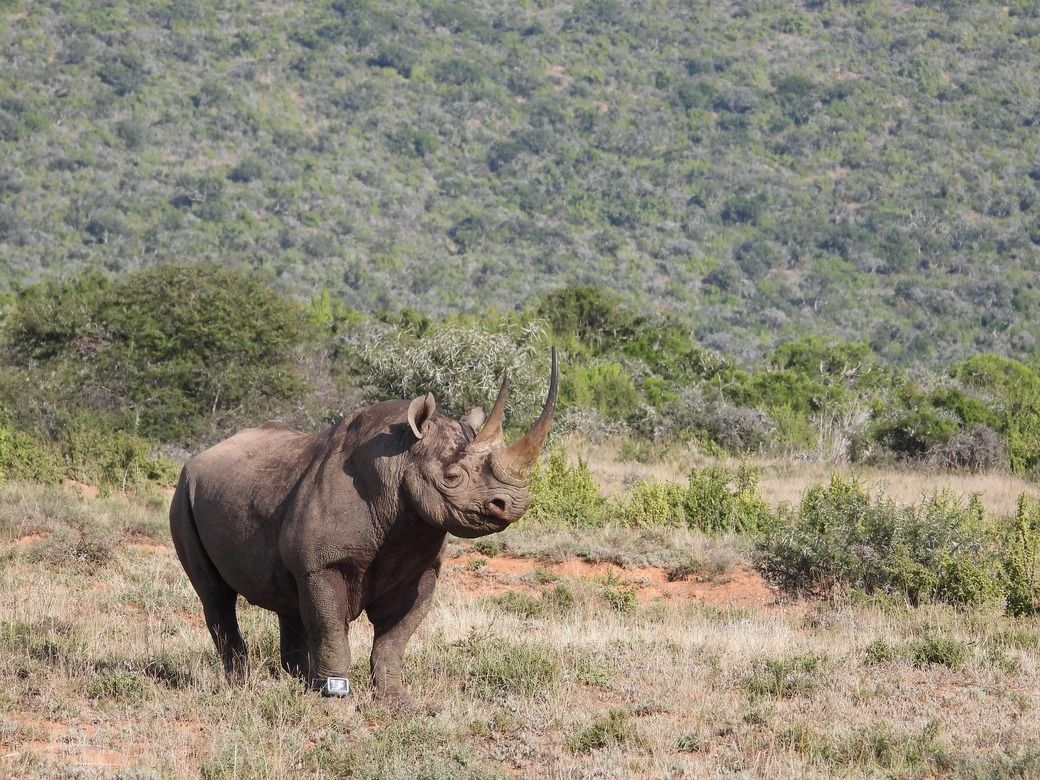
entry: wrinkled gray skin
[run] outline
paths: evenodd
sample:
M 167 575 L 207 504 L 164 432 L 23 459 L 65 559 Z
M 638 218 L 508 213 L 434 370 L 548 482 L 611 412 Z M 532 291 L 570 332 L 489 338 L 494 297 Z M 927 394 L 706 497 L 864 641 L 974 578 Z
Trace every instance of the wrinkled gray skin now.
M 328 677 L 348 678 L 351 660 L 347 635 L 348 624 L 365 611 L 374 627 L 371 669 L 375 697 L 396 708 L 415 708 L 401 681 L 403 652 L 411 636 L 429 610 L 448 532 L 468 539 L 500 531 L 520 518 L 529 504 L 529 476 L 551 422 L 557 383 L 555 349 L 549 399 L 538 422 L 521 440 L 506 448 L 500 435 L 507 381 L 484 428 L 476 435 L 484 414 L 476 409 L 460 423 L 436 413 L 432 394 L 409 401 L 386 401 L 358 411 L 323 433 L 307 435 L 276 422 L 242 431 L 186 462 L 170 507 L 171 532 L 177 553 L 202 603 L 206 622 L 229 680 L 246 672 L 247 656 L 236 618 L 236 596 L 279 614 L 282 668 L 320 688 Z

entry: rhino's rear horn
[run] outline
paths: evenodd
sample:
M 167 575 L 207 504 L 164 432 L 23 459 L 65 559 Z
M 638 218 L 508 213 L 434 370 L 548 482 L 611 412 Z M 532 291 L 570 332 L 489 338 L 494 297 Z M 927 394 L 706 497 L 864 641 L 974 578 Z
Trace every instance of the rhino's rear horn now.
M 532 427 L 525 435 L 500 453 L 496 459 L 498 467 L 512 476 L 524 480 L 529 479 L 551 427 L 558 393 L 558 361 L 556 348 L 552 347 L 550 387 L 547 398 L 541 414 Z
M 510 385 L 507 373 L 503 378 L 499 392 L 489 417 L 473 441 L 470 445 L 489 445 L 500 443 L 503 437 L 503 430 L 504 412 Z

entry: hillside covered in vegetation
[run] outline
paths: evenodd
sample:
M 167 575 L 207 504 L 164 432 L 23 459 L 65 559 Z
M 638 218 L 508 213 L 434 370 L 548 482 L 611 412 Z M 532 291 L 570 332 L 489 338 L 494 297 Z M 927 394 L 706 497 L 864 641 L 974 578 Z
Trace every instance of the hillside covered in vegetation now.
M 672 314 L 706 346 L 749 366 L 808 333 L 864 342 L 882 358 L 944 367 L 980 352 L 1028 359 L 1040 334 L 1035 276 L 1040 260 L 1039 11 L 1028 1 L 637 3 L 597 0 L 548 4 L 303 2 L 233 4 L 172 0 L 96 4 L 14 1 L 0 12 L 0 288 L 92 270 L 123 274 L 164 260 L 217 262 L 261 269 L 289 294 L 305 300 L 324 287 L 333 300 L 362 311 L 415 309 L 429 315 L 531 306 L 546 291 L 586 282 L 616 289 L 631 307 L 653 316 Z

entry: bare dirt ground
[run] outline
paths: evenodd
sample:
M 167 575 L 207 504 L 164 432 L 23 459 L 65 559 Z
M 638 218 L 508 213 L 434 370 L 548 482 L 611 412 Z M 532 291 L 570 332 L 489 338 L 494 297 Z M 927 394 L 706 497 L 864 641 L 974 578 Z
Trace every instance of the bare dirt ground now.
M 534 578 L 536 571 L 544 571 L 558 577 L 575 578 L 595 582 L 615 580 L 632 587 L 639 604 L 646 604 L 655 600 L 699 602 L 719 607 L 735 606 L 774 609 L 781 606 L 781 594 L 765 581 L 759 573 L 746 564 L 740 564 L 725 572 L 707 577 L 693 575 L 688 578 L 670 579 L 671 571 L 660 567 L 622 567 L 615 564 L 602 562 L 593 563 L 574 557 L 561 562 L 546 562 L 528 558 L 514 558 L 498 556 L 487 558 L 474 551 L 449 560 L 444 567 L 441 587 L 455 587 L 465 596 L 476 597 L 516 590 L 524 592 L 539 592 Z

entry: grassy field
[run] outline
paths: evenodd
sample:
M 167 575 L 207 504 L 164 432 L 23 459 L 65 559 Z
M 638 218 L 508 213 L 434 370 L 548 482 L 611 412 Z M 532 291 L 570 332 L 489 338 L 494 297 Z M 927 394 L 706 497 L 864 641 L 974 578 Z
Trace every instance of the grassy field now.
M 826 484 L 832 475 L 854 476 L 871 492 L 881 487 L 890 498 L 902 504 L 916 504 L 925 494 L 939 490 L 948 490 L 962 499 L 977 493 L 987 510 L 996 515 L 1013 515 L 1020 493 L 1040 498 L 1040 486 L 1005 472 L 971 474 L 946 471 L 919 466 L 901 468 L 895 467 L 832 465 L 817 461 L 805 461 L 792 458 L 756 458 L 751 462 L 760 474 L 759 484 L 764 498 L 774 505 L 784 503 L 797 504 L 807 489 L 815 485 Z M 684 482 L 690 469 L 718 464 L 720 460 L 684 450 L 666 451 L 645 462 L 625 457 L 626 446 L 638 447 L 627 440 L 608 440 L 600 443 L 577 437 L 570 437 L 561 442 L 571 458 L 585 461 L 605 493 L 618 493 L 640 480 Z M 734 470 L 740 462 L 731 458 L 722 462 Z
M 673 529 L 571 531 L 520 524 L 503 535 L 471 543 L 453 542 L 432 613 L 410 647 L 407 664 L 411 691 L 432 709 L 429 715 L 396 718 L 372 703 L 366 673 L 372 630 L 363 617 L 352 628 L 356 706 L 319 698 L 278 670 L 276 621 L 271 614 L 246 606 L 240 613 L 253 660 L 252 675 L 242 687 L 225 686 L 194 595 L 167 539 L 165 496 L 126 498 L 85 497 L 77 487 L 52 488 L 0 485 L 0 775 L 16 777 L 386 778 L 597 777 L 1040 777 L 1040 625 L 1005 617 L 998 605 L 964 611 L 934 605 L 916 608 L 839 593 L 826 600 L 792 600 L 773 590 L 753 572 L 749 540 Z M 1013 488 L 1005 476 L 978 482 L 987 505 L 997 508 Z M 772 498 L 786 499 L 806 479 L 777 467 Z M 918 494 L 928 487 L 927 477 L 877 474 L 878 479 Z M 598 474 L 608 461 L 592 459 Z

